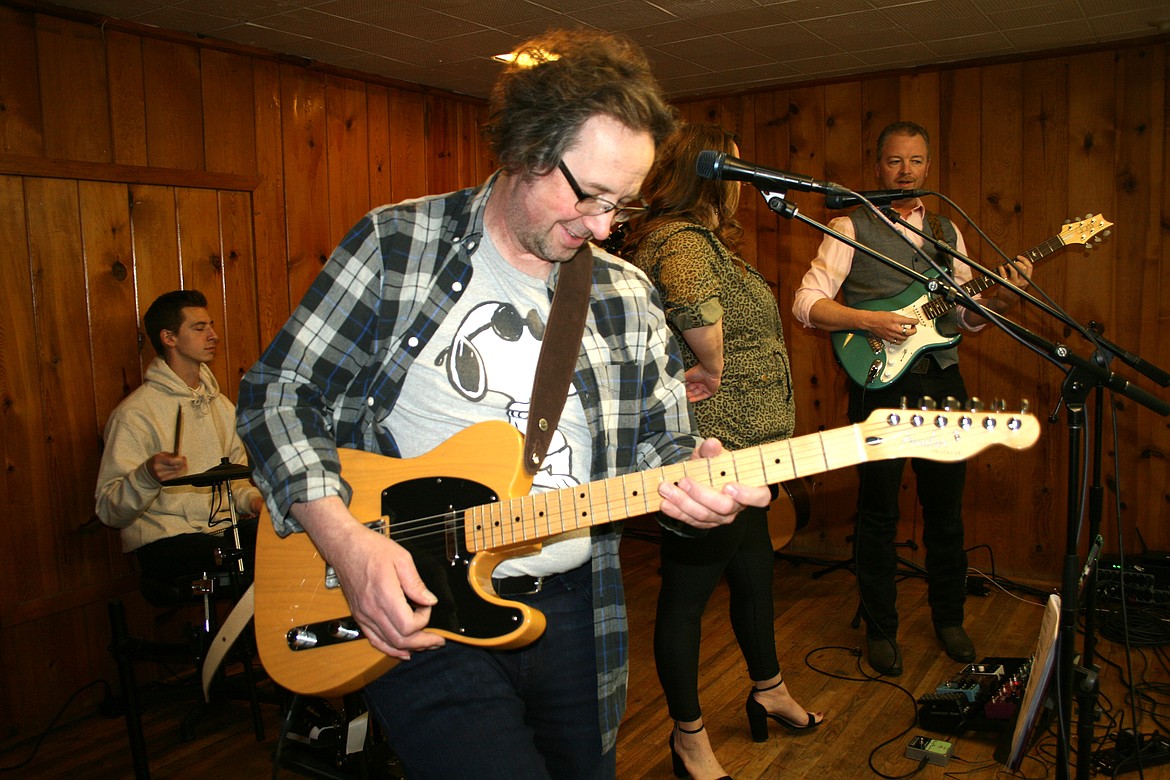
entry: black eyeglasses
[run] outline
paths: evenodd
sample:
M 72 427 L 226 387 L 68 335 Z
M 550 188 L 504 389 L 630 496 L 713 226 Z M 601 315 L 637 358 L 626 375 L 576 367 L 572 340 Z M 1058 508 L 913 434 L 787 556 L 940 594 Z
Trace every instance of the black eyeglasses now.
M 644 205 L 639 207 L 633 206 L 619 205 L 600 197 L 588 195 L 582 190 L 562 160 L 558 162 L 558 166 L 578 199 L 575 205 L 578 212 L 586 216 L 595 216 L 613 212 L 613 222 L 618 223 L 626 222 L 636 213 L 646 210 Z

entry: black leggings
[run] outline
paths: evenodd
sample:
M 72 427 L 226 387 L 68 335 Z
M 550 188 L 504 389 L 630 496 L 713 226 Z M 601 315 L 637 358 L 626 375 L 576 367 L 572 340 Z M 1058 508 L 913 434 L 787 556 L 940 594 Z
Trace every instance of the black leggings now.
M 774 611 L 772 587 L 774 556 L 767 525 L 767 509 L 748 506 L 730 525 L 717 528 L 700 538 L 685 538 L 664 530 L 661 549 L 662 581 L 657 608 L 654 643 L 655 658 L 659 679 L 667 700 L 669 713 L 675 721 L 696 721 L 702 714 L 697 688 L 702 613 L 721 576 L 726 575 L 730 591 L 730 616 L 733 630 L 753 681 L 768 680 L 779 673 L 774 634 Z

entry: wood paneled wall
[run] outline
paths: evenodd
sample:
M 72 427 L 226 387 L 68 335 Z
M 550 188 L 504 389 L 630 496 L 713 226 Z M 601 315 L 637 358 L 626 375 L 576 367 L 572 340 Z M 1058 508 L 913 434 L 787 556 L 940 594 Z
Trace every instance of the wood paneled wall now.
M 154 352 L 140 331 L 142 312 L 159 293 L 182 286 L 205 291 L 222 341 L 213 368 L 224 391 L 234 400 L 240 378 L 290 312 L 345 231 L 373 205 L 476 184 L 490 173 L 488 154 L 477 132 L 486 108 L 478 101 L 288 64 L 277 57 L 118 24 L 100 26 L 0 5 L 0 269 L 4 280 L 0 316 L 0 441 L 4 466 L 0 583 L 0 744 L 34 735 L 77 687 L 96 678 L 115 679 L 108 654 L 107 599 L 123 595 L 139 634 L 178 632 L 182 619 L 157 628 L 137 594 L 132 560 L 121 552 L 118 534 L 95 521 L 93 499 L 103 428 L 110 412 L 139 382 Z M 79 706 L 89 708 L 102 691 L 94 688 Z
M 486 111 L 482 102 L 299 65 L 259 52 L 116 23 L 102 26 L 0 4 L 0 395 L 0 448 L 4 463 L 0 547 L 0 746 L 35 735 L 74 690 L 98 677 L 112 680 L 105 601 L 124 595 L 137 633 L 160 632 L 135 594 L 136 579 L 114 533 L 93 520 L 93 494 L 105 418 L 122 397 L 137 385 L 152 351 L 140 333 L 140 314 L 157 293 L 183 285 L 208 293 L 224 344 L 213 369 L 232 398 L 240 376 L 284 320 L 346 229 L 372 205 L 479 183 L 490 171 L 490 159 L 476 131 Z M 900 117 L 920 121 L 935 135 L 933 186 L 953 198 L 1005 251 L 1016 252 L 1056 234 L 1064 218 L 1099 212 L 1117 224 L 1111 238 L 1091 254 L 1068 248 L 1039 270 L 1039 282 L 1079 322 L 1102 321 L 1110 339 L 1162 367 L 1170 366 L 1170 291 L 1166 283 L 1166 41 L 1009 64 L 921 72 L 685 102 L 679 106 L 688 119 L 721 122 L 739 131 L 744 158 L 863 188 L 874 187 L 872 145 L 879 128 Z M 968 544 L 991 546 L 997 573 L 1057 581 L 1064 544 L 1067 460 L 1065 427 L 1047 424 L 1040 444 L 1025 453 L 989 450 L 972 461 L 967 491 Z M 791 295 L 820 238 L 811 228 L 779 218 L 747 197 L 749 254 L 776 285 L 797 379 L 800 433 L 844 425 L 844 380 L 822 335 L 803 331 L 791 321 Z M 1105 452 L 1118 455 L 1127 550 L 1135 547 L 1137 526 L 1151 547 L 1170 548 L 1170 432 L 1165 421 L 1120 398 L 1118 446 L 1109 437 Z M 1040 416 L 1053 410 L 1063 376 L 998 333 L 984 333 L 963 346 L 968 385 L 983 398 L 1029 399 Z M 793 539 L 793 551 L 846 556 L 855 484 L 851 471 L 816 478 L 812 524 Z M 1045 318 L 1028 313 L 1025 323 L 1085 354 L 1085 344 Z M 828 216 L 815 196 L 794 194 L 801 211 L 819 220 Z M 918 533 L 910 482 L 907 489 L 906 538 Z M 94 688 L 66 716 L 81 714 L 101 693 Z M 972 564 L 991 569 L 990 552 L 973 552 Z M 992 256 L 965 231 L 979 258 Z M 1108 476 L 1110 505 L 1118 484 Z

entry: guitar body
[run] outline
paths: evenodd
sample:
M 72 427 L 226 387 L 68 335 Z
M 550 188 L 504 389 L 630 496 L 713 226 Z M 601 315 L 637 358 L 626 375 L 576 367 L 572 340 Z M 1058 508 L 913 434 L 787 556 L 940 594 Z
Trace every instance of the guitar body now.
M 770 539 L 774 551 L 778 551 L 788 545 L 797 530 L 804 528 L 809 523 L 811 515 L 811 502 L 805 479 L 799 478 L 779 483 L 778 488 L 778 496 L 769 506 L 767 520 Z
M 521 463 L 522 436 L 509 424 L 492 422 L 469 427 L 419 458 L 398 459 L 356 450 L 339 449 L 342 473 L 353 489 L 352 514 L 408 549 L 428 588 L 439 598 L 427 630 L 464 643 L 502 649 L 525 646 L 544 633 L 545 616 L 521 603 L 501 600 L 491 588 L 491 573 L 502 559 L 539 550 L 539 543 L 473 554 L 467 548 L 462 509 L 528 494 L 532 482 L 522 469 L 508 466 Z M 257 644 L 264 667 L 275 682 L 290 690 L 311 695 L 340 695 L 362 687 L 390 670 L 398 661 L 373 648 L 365 638 L 335 639 L 338 628 L 356 630 L 344 592 L 306 533 L 296 533 L 280 539 L 266 514 L 259 523 L 255 584 Z M 313 646 L 294 649 L 289 642 L 290 632 L 307 631 L 317 637 Z
M 835 331 L 830 336 L 836 356 L 851 380 L 868 389 L 880 389 L 894 382 L 926 352 L 952 346 L 961 340 L 961 334 L 946 336 L 938 331 L 936 320 L 925 312 L 925 306 L 937 297 L 930 294 L 923 285 L 914 282 L 896 296 L 859 303 L 854 308 L 871 311 L 890 311 L 917 320 L 916 332 L 901 344 L 885 341 L 866 331 L 857 330 Z

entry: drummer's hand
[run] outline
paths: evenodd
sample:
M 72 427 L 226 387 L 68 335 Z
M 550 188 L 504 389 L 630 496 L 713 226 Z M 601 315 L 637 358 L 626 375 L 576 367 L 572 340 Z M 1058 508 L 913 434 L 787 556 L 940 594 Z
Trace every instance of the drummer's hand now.
M 182 476 L 187 473 L 188 463 L 185 456 L 164 452 L 159 452 L 146 461 L 146 467 L 152 477 L 160 483 L 172 479 Z

